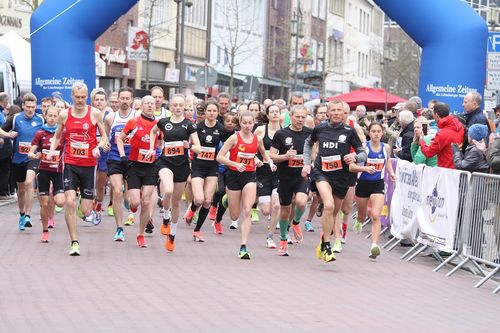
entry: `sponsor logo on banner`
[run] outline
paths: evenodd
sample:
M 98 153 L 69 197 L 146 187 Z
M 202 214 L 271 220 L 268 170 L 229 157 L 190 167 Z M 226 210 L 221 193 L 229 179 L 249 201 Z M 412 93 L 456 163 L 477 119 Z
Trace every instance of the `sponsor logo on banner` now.
M 391 179 L 386 167 L 385 176 L 384 174 L 385 192 L 384 205 L 381 214 L 381 222 L 382 226 L 387 227 L 390 225 L 390 207 L 395 187 L 395 183 Z M 392 166 L 393 170 L 396 170 L 397 164 L 398 159 L 391 159 Z
M 147 53 L 149 48 L 148 37 L 147 32 L 143 29 L 136 27 L 129 27 L 127 55 L 128 60 L 140 60 L 144 61 L 147 60 Z

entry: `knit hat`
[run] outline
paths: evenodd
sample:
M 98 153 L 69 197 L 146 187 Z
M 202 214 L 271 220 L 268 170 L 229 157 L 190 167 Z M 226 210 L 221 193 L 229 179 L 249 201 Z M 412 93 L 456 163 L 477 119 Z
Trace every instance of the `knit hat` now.
M 488 136 L 488 126 L 480 124 L 473 124 L 468 130 L 468 134 L 473 140 L 480 141 L 485 140 Z

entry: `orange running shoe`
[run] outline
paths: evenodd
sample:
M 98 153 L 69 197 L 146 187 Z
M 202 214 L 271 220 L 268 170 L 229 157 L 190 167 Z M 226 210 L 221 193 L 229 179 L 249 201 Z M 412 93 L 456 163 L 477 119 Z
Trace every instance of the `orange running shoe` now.
M 280 240 L 280 242 L 278 250 L 278 255 L 281 256 L 287 256 L 289 255 L 287 251 L 287 247 L 288 243 L 287 241 Z
M 294 238 L 296 242 L 297 243 L 301 243 L 303 240 L 303 234 L 301 228 L 300 229 L 300 224 L 296 224 L 292 223 L 292 229 Z
M 44 243 L 48 243 L 49 241 L 49 232 L 47 231 L 43 231 L 42 233 L 41 242 Z
M 223 234 L 222 224 L 219 222 L 214 222 L 213 225 L 214 229 L 214 233 L 217 234 Z
M 214 220 L 216 219 L 217 207 L 218 206 L 211 206 L 209 210 L 209 214 L 208 217 L 210 220 Z
M 193 233 L 193 240 L 196 242 L 204 242 L 204 239 L 200 231 L 196 231 L 194 232 Z
M 137 243 L 138 247 L 142 248 L 146 248 L 147 246 L 146 242 L 145 244 L 145 239 L 143 235 L 137 235 Z
M 191 209 L 191 206 L 189 206 L 186 211 L 184 217 L 186 223 L 189 227 L 191 225 L 195 212 L 194 213 Z
M 167 251 L 172 252 L 174 251 L 175 247 L 175 242 L 174 244 L 175 236 L 169 234 L 166 238 L 166 240 L 165 247 Z
M 161 234 L 166 236 L 170 234 L 170 223 L 167 224 L 163 223 L 162 222 L 160 229 Z

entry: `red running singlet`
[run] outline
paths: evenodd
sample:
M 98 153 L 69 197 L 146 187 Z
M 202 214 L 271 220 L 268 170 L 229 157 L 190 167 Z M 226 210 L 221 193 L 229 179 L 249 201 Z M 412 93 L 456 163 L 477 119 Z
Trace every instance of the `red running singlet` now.
M 92 151 L 97 145 L 96 133 L 97 127 L 91 120 L 91 106 L 88 106 L 85 116 L 81 118 L 77 118 L 72 115 L 72 108 L 68 108 L 68 116 L 65 125 L 65 136 L 64 163 L 79 166 L 96 166 L 97 160 L 92 155 Z
M 239 163 L 244 163 L 246 166 L 245 172 L 253 172 L 256 170 L 255 161 L 254 159 L 258 149 L 258 140 L 257 136 L 253 133 L 253 139 L 252 143 L 245 143 L 242 138 L 239 131 L 236 132 L 237 139 L 237 143 L 234 147 L 230 149 L 230 160 Z M 239 171 L 235 168 L 229 165 L 229 169 L 235 171 Z

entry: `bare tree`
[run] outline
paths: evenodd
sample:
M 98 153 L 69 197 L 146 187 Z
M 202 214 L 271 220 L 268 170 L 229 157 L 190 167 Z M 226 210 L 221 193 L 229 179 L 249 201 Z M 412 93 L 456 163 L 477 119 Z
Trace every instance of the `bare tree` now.
M 40 4 L 41 1 L 39 0 L 21 0 L 22 3 L 25 4 L 30 7 L 32 11 L 36 10 Z
M 221 47 L 228 59 L 228 64 L 230 72 L 230 94 L 233 95 L 234 91 L 234 75 L 236 66 L 242 63 L 254 54 L 256 48 L 261 47 L 261 45 L 249 45 L 249 39 L 252 34 L 252 27 L 254 26 L 257 12 L 253 7 L 255 0 L 225 0 L 220 1 L 226 5 L 221 8 L 217 8 L 225 19 L 224 25 L 227 35 L 219 36 L 215 42 L 217 46 Z
M 269 71 L 269 73 L 277 78 L 281 81 L 280 94 L 280 98 L 284 98 L 285 92 L 285 82 L 289 81 L 293 65 L 293 64 L 290 60 L 290 55 L 292 51 L 291 39 L 290 38 L 290 21 L 283 18 L 278 18 L 276 25 L 271 28 L 270 35 L 267 44 L 266 60 Z

